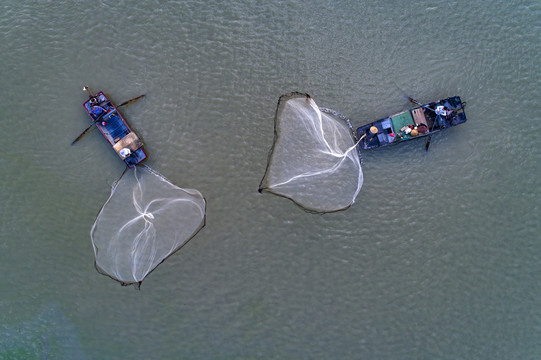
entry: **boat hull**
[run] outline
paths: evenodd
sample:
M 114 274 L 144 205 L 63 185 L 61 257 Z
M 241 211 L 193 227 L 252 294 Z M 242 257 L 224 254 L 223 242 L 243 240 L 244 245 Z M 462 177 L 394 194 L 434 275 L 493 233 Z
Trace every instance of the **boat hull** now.
M 428 136 L 446 129 L 463 123 L 467 121 L 464 109 L 465 104 L 458 95 L 419 106 L 410 109 L 367 124 L 357 128 L 356 133 L 360 148 L 364 150 L 399 144 L 403 142 Z
M 85 110 L 100 131 L 120 158 L 125 162 L 128 167 L 133 167 L 146 159 L 147 156 L 143 148 L 143 143 L 131 129 L 118 110 L 101 90 L 82 104 Z

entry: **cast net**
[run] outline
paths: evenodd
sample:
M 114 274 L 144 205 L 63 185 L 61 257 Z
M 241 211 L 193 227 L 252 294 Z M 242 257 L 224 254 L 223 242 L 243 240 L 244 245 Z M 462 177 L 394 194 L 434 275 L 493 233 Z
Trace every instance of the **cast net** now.
M 190 240 L 205 225 L 205 199 L 199 191 L 179 188 L 155 171 L 144 165 L 126 170 L 120 179 L 114 184 L 109 198 L 100 211 L 91 230 L 91 238 L 95 254 L 95 262 L 97 270 L 124 284 L 141 283 L 146 276 L 163 261 Z
M 273 146 L 270 152 L 266 171 L 259 187 L 260 192 L 267 191 L 290 199 L 308 211 L 319 212 L 329 212 L 347 209 L 353 203 L 363 183 L 363 177 L 360 160 L 353 133 L 348 121 L 327 109 L 320 109 L 308 94 L 291 93 L 280 96 L 275 117 L 275 133 Z

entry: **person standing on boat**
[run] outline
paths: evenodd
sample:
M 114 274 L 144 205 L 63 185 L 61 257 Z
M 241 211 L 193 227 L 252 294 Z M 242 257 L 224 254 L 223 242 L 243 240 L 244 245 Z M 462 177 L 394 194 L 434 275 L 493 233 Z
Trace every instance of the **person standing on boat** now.
M 445 128 L 447 126 L 446 122 L 446 118 L 447 120 L 449 116 L 449 111 L 442 105 L 440 105 L 436 107 L 435 112 L 437 116 L 437 119 L 441 128 Z
M 437 106 L 435 111 L 436 115 L 440 115 L 444 117 L 448 116 L 447 115 L 447 112 L 444 106 L 440 105 L 438 106 Z

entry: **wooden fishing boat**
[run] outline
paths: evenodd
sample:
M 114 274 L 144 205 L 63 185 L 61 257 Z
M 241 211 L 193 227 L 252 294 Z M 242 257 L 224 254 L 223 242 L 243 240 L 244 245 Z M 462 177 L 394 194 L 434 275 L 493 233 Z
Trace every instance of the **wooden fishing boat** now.
M 410 98 L 410 100 L 418 106 L 406 111 L 401 112 L 362 126 L 357 129 L 356 133 L 359 145 L 363 149 L 371 149 L 400 143 L 410 140 L 428 136 L 448 128 L 454 126 L 464 123 L 467 119 L 464 110 L 465 102 L 462 102 L 458 95 L 426 104 L 422 104 Z M 427 150 L 429 142 L 427 140 Z
M 144 160 L 147 156 L 143 148 L 143 143 L 131 129 L 120 113 L 107 96 L 101 91 L 94 95 L 85 86 L 85 90 L 89 92 L 89 99 L 82 104 L 93 122 L 110 144 L 119 157 L 131 168 Z

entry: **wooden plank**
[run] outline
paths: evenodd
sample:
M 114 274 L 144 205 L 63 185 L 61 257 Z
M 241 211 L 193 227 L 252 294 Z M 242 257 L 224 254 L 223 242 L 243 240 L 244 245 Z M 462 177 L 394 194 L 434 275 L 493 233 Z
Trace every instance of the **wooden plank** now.
M 120 152 L 123 148 L 127 148 L 131 151 L 134 152 L 138 149 L 142 147 L 143 145 L 142 141 L 140 140 L 134 132 L 130 132 L 113 146 L 114 149 L 121 158 L 124 159 L 125 157 L 120 154 Z
M 428 125 L 424 112 L 423 108 L 418 108 L 411 111 L 415 122 L 415 125 L 418 126 L 422 124 L 428 126 Z

